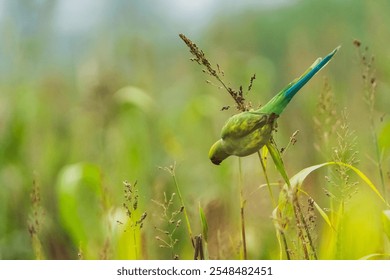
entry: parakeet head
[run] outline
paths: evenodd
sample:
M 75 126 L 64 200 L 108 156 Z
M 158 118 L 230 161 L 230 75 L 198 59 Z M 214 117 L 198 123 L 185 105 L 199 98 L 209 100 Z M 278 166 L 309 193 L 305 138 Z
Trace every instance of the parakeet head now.
M 222 145 L 222 141 L 221 139 L 214 143 L 210 149 L 209 154 L 209 158 L 213 164 L 218 165 L 225 159 L 230 155 L 226 153 Z

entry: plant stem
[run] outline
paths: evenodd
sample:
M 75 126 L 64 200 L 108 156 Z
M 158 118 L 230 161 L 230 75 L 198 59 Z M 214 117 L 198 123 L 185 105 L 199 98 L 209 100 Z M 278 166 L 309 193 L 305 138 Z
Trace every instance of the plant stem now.
M 375 125 L 372 115 L 371 118 L 371 127 L 373 140 L 376 151 L 377 163 L 379 171 L 379 175 L 380 177 L 383 194 L 386 200 L 387 198 L 387 191 L 384 179 L 382 164 L 382 158 L 380 149 L 377 135 L 375 131 L 376 131 Z
M 171 174 L 173 178 L 176 189 L 177 192 L 182 206 L 183 208 L 183 213 L 185 218 L 188 231 L 192 246 L 195 248 L 195 244 L 194 241 L 190 224 L 189 218 L 187 212 L 182 195 L 181 194 L 180 190 L 174 171 L 170 173 Z
M 268 176 L 268 174 L 266 170 L 266 166 L 263 158 L 260 153 L 260 151 L 257 152 L 262 168 L 263 172 L 266 182 L 269 193 L 273 204 L 273 207 L 276 208 L 277 204 L 274 197 L 270 183 Z
M 296 222 L 298 233 L 298 237 L 301 242 L 303 252 L 306 260 L 308 260 L 310 259 L 306 244 L 307 244 L 306 240 L 305 235 L 302 229 L 303 222 L 302 221 L 301 216 L 298 209 L 300 209 L 297 196 L 296 194 L 293 194 L 292 202 L 293 210 Z
M 133 232 L 134 246 L 135 259 L 138 260 L 138 248 L 137 244 L 138 244 L 136 236 L 136 228 L 133 228 Z
M 309 245 L 314 257 L 316 258 L 315 248 L 314 247 L 309 229 L 303 215 L 298 199 L 296 187 L 292 187 L 288 176 L 285 169 L 284 163 L 281 157 L 280 153 L 273 140 L 271 140 L 267 145 L 267 147 L 277 168 L 277 169 L 283 178 L 288 188 L 290 200 L 291 205 L 292 205 L 295 218 L 297 224 L 298 236 L 301 241 L 303 250 L 305 255 L 305 259 L 310 259 L 309 254 L 307 250 L 307 243 Z M 280 218 L 282 218 L 280 212 Z M 303 226 L 304 232 L 302 229 Z
M 290 254 L 287 242 L 286 237 L 283 231 L 280 230 L 279 232 L 282 238 L 283 243 L 286 254 L 286 256 L 287 260 L 291 260 Z
M 303 226 L 306 234 L 303 239 L 307 238 L 311 251 L 311 252 L 313 255 L 314 259 L 317 259 L 317 255 L 315 249 L 308 226 L 304 217 L 303 214 L 301 207 L 299 203 L 297 194 L 296 193 L 294 197 L 295 205 L 296 209 L 297 209 L 300 221 L 300 224 L 301 222 Z M 306 247 L 304 243 L 304 247 Z M 309 258 L 310 260 L 310 256 L 308 256 Z
M 274 208 L 278 207 L 277 206 L 277 204 L 273 194 L 268 175 L 266 168 L 266 165 L 264 159 L 261 155 L 260 151 L 257 151 L 258 155 L 262 168 L 262 169 L 264 175 L 271 199 Z M 290 255 L 287 242 L 286 237 L 283 231 L 277 229 L 278 235 L 277 233 L 277 238 L 279 243 L 280 249 L 280 259 L 282 259 L 282 246 L 281 241 L 282 241 L 284 250 L 285 250 L 287 259 L 290 260 Z M 279 218 L 281 219 L 281 213 L 278 211 Z M 282 240 L 280 240 L 281 236 Z
M 246 202 L 243 196 L 243 188 L 242 175 L 242 171 L 241 158 L 239 158 L 239 180 L 240 200 L 240 210 L 241 228 L 241 232 L 242 244 L 243 254 L 242 259 L 246 260 L 247 258 L 246 235 L 245 230 L 245 215 L 244 211 L 245 203 Z

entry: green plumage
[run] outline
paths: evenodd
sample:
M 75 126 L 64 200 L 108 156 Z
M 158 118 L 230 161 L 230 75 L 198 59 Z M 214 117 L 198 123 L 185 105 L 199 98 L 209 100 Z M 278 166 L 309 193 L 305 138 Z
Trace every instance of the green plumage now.
M 340 47 L 338 47 L 323 59 L 319 58 L 298 78 L 293 81 L 289 84 L 266 104 L 258 110 L 252 110 L 234 115 L 228 119 L 221 131 L 221 139 L 214 143 L 209 152 L 209 158 L 215 164 L 219 165 L 223 160 L 232 155 L 243 157 L 254 153 L 259 150 L 270 140 L 274 126 L 275 121 L 280 115 L 297 92 L 320 70 L 327 64 Z

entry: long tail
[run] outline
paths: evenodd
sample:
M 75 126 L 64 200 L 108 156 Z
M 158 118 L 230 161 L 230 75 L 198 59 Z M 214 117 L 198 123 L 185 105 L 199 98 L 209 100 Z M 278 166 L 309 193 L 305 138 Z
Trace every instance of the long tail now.
M 293 81 L 293 85 L 288 88 L 285 93 L 285 97 L 291 99 L 310 79 L 324 67 L 327 65 L 327 64 L 338 50 L 341 47 L 339 46 L 335 49 L 323 59 L 319 58 L 315 61 L 309 69 L 300 77 L 295 81 Z
M 274 113 L 280 115 L 284 109 L 297 92 L 317 73 L 331 60 L 335 53 L 339 50 L 340 46 L 339 46 L 324 58 L 319 58 L 298 78 L 293 81 L 286 87 L 275 96 L 266 104 L 258 110 L 261 112 L 266 113 Z

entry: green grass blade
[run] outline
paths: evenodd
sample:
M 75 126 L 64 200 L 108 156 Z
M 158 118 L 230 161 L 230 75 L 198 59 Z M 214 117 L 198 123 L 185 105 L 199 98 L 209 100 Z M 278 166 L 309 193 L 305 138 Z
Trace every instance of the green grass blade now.
M 341 165 L 347 167 L 355 172 L 370 188 L 387 206 L 388 207 L 390 207 L 389 205 L 372 182 L 371 181 L 364 173 L 357 168 L 351 165 L 341 162 L 335 162 L 331 161 L 333 162 L 327 162 L 320 164 L 308 167 L 304 169 L 303 169 L 296 174 L 290 179 L 290 183 L 293 188 L 300 188 L 303 182 L 309 174 L 318 169 L 325 166 L 332 165 Z
M 263 146 L 263 148 L 261 150 L 261 157 L 263 160 L 263 164 L 265 169 L 267 166 L 267 160 L 268 150 L 267 146 Z
M 315 207 L 320 214 L 321 216 L 328 225 L 334 230 L 336 230 L 335 229 L 330 220 L 330 219 L 326 213 L 315 201 L 315 200 L 310 197 L 308 193 L 302 190 L 299 191 L 303 193 L 307 196 L 313 200 L 313 203 Z
M 326 162 L 321 164 L 311 166 L 301 170 L 290 179 L 290 184 L 293 191 L 297 188 L 302 192 L 309 195 L 301 189 L 303 183 L 307 176 L 311 174 L 314 171 L 325 166 L 334 165 L 341 165 L 347 167 L 355 172 L 370 188 L 389 208 L 389 204 L 385 200 L 378 190 L 368 177 L 361 171 L 355 167 L 345 163 L 341 162 Z M 314 200 L 314 205 L 326 223 L 334 230 L 334 228 L 328 216 L 318 204 Z M 287 199 L 279 200 L 279 207 L 283 208 L 287 202 Z M 388 231 L 387 233 L 390 239 L 390 214 L 389 214 L 387 222 L 389 223 L 388 227 Z M 283 189 L 286 190 L 285 191 L 289 189 L 286 183 Z M 281 197 L 284 198 L 283 194 Z
M 321 216 L 328 225 L 335 231 L 335 229 L 332 224 L 328 216 L 322 208 L 313 200 L 314 205 L 317 210 L 320 214 Z
M 390 241 L 390 210 L 384 210 L 382 213 L 382 219 L 384 231 Z
M 372 254 L 370 254 L 359 259 L 359 260 L 363 260 L 378 259 L 382 259 L 389 258 L 390 256 L 390 254 L 376 253 Z
M 324 164 L 320 164 L 308 167 L 303 169 L 296 174 L 290 179 L 290 183 L 293 188 L 300 188 L 300 187 L 305 179 L 306 179 L 306 177 L 314 171 L 320 168 L 329 164 L 330 163 L 322 163 Z
M 202 234 L 205 241 L 208 242 L 208 225 L 206 217 L 202 208 L 199 203 L 199 211 L 201 223 L 202 229 Z
M 60 218 L 67 232 L 73 241 L 74 246 L 80 246 L 87 259 L 97 258 L 99 253 L 97 244 L 101 244 L 103 240 L 102 209 L 102 202 L 101 176 L 99 167 L 93 164 L 85 163 L 76 163 L 78 164 L 68 165 L 63 168 L 60 173 L 57 180 L 56 188 Z
M 280 173 L 285 181 L 285 182 L 289 182 L 289 178 L 285 170 L 283 161 L 282 159 L 279 151 L 273 142 L 268 142 L 266 145 L 267 148 L 272 158 L 277 169 Z
M 352 170 L 366 183 L 374 192 L 389 208 L 390 206 L 383 197 L 375 186 L 369 179 L 365 174 L 355 167 L 341 162 L 329 162 L 332 164 L 336 164 L 345 166 L 351 169 Z

